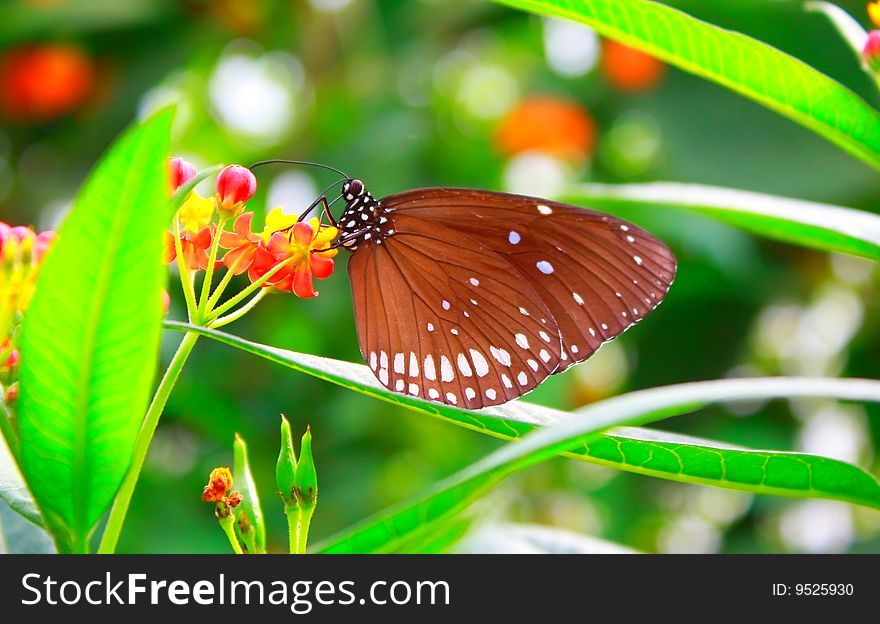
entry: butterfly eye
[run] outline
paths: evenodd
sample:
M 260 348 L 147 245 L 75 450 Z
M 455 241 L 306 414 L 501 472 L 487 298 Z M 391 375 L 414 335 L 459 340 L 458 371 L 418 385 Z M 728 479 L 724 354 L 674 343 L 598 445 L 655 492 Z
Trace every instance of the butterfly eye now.
M 363 183 L 359 180 L 354 180 L 349 181 L 345 185 L 343 191 L 347 199 L 352 199 L 359 196 L 363 193 L 364 189 Z

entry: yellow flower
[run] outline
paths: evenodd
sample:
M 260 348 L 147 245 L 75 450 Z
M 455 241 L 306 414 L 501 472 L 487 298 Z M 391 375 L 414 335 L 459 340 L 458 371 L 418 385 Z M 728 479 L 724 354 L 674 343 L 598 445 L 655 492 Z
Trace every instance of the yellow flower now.
M 868 4 L 868 13 L 872 21 L 876 26 L 880 27 L 880 0 Z
M 293 214 L 287 214 L 283 213 L 281 207 L 276 207 L 265 216 L 265 226 L 263 232 L 259 235 L 267 245 L 273 233 L 290 229 L 297 221 L 297 215 Z
M 203 228 L 211 223 L 214 210 L 214 200 L 200 197 L 197 193 L 193 192 L 188 197 L 178 212 L 178 217 L 185 231 L 197 233 Z

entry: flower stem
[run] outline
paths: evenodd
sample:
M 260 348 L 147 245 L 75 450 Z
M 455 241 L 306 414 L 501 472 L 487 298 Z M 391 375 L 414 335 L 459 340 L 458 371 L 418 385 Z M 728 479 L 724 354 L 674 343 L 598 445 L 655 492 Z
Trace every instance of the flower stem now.
M 198 338 L 198 334 L 187 332 L 179 346 L 158 386 L 138 434 L 131 463 L 117 495 L 98 549 L 98 553 L 109 554 L 115 551 L 125 518 L 153 436 L 172 389 L 181 373 L 182 369 Z
M 228 315 L 220 317 L 209 323 L 208 327 L 215 328 L 222 327 L 233 322 L 247 313 L 257 305 L 261 299 L 267 295 L 269 291 L 266 288 L 262 289 L 244 305 Z
M 193 321 L 197 312 L 197 308 L 191 270 L 186 264 L 182 251 L 182 245 L 180 239 L 180 226 L 176 214 L 174 220 L 174 235 L 175 249 L 179 275 L 187 306 L 189 321 Z
M 206 306 L 212 285 L 214 274 L 214 267 L 218 251 L 220 238 L 221 234 L 224 230 L 227 219 L 221 216 L 218 223 L 209 253 L 209 259 L 202 285 L 199 303 L 199 310 L 203 316 L 207 311 Z
M 314 504 L 309 505 L 303 505 L 299 506 L 297 516 L 297 545 L 296 554 L 305 554 L 306 552 L 311 519 L 315 508 Z
M 221 527 L 226 535 L 235 554 L 243 554 L 243 551 L 239 541 L 235 533 L 234 527 L 235 519 L 234 515 L 230 512 L 226 518 L 219 519 L 219 523 Z
M 204 308 L 203 313 L 205 315 L 209 314 L 217 304 L 223 293 L 234 276 L 234 270 L 238 263 L 237 261 L 233 266 L 226 269 L 226 272 L 215 290 L 208 299 L 207 306 Z
M 311 521 L 315 508 L 315 503 L 307 505 L 292 504 L 285 507 L 285 513 L 287 517 L 289 534 L 289 550 L 290 554 L 305 554 L 307 549 L 308 535 Z
M 288 259 L 278 264 L 258 279 L 215 310 L 208 314 L 205 320 L 209 322 L 217 318 L 237 305 L 264 285 L 267 281 L 284 267 L 293 261 L 293 257 Z

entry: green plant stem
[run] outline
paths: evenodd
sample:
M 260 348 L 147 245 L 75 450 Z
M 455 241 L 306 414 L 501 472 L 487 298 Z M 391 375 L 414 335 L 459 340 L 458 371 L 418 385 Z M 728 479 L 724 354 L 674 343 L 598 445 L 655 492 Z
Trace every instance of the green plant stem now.
M 247 313 L 252 309 L 268 294 L 269 290 L 264 288 L 249 301 L 241 307 L 228 315 L 220 317 L 209 323 L 209 327 L 214 328 L 219 328 L 233 322 Z
M 215 290 L 210 296 L 203 314 L 207 315 L 217 304 L 220 298 L 234 276 L 235 267 L 238 265 L 238 261 L 231 267 L 227 268 L 226 272 Z
M 219 247 L 220 236 L 223 231 L 228 220 L 224 217 L 220 217 L 212 242 L 209 254 L 208 266 L 207 265 L 199 299 L 199 309 L 202 316 L 206 315 L 208 311 L 206 308 L 214 276 L 214 267 Z
M 296 554 L 305 554 L 307 547 L 309 529 L 313 513 L 315 508 L 315 503 L 308 505 L 302 505 L 298 507 L 296 533 Z
M 198 338 L 197 334 L 189 332 L 184 335 L 180 344 L 158 386 L 143 422 L 137 438 L 131 464 L 118 492 L 97 553 L 109 554 L 115 551 L 124 521 L 154 433 L 170 394 Z
M 186 263 L 182 251 L 182 246 L 180 238 L 180 228 L 177 216 L 175 214 L 174 221 L 174 237 L 176 257 L 178 269 L 185 298 L 190 322 L 194 322 L 197 309 L 194 287 L 192 277 L 192 273 Z
M 294 258 L 290 258 L 280 263 L 233 297 L 228 300 L 222 305 L 208 314 L 205 320 L 209 322 L 219 317 L 226 312 L 233 308 L 259 289 L 272 277 L 284 267 L 292 262 Z
M 228 517 L 219 519 L 219 523 L 221 527 L 226 535 L 235 554 L 243 554 L 243 551 L 234 529 L 235 519 L 234 515 L 231 512 Z

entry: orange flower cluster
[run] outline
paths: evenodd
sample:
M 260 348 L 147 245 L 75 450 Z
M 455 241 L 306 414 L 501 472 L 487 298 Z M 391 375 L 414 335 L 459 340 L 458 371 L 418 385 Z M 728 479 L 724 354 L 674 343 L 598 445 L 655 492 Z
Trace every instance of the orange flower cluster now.
M 339 252 L 330 245 L 339 233 L 336 228 L 322 225 L 317 218 L 299 223 L 296 216 L 283 214 L 279 207 L 267 215 L 264 229 L 260 231 L 253 230 L 253 212 L 244 212 L 247 203 L 256 192 L 257 182 L 252 172 L 245 167 L 230 165 L 217 176 L 216 195 L 212 198 L 203 198 L 194 192 L 190 193 L 178 214 L 180 229 L 178 241 L 169 231 L 166 242 L 166 262 L 174 262 L 179 249 L 184 266 L 191 271 L 205 270 L 210 262 L 211 248 L 218 233 L 214 218 L 215 213 L 226 219 L 235 218 L 232 231 L 219 232 L 218 246 L 226 252 L 215 260 L 214 270 L 223 265 L 234 274 L 247 274 L 252 283 L 264 279 L 263 286 L 281 292 L 290 292 L 302 298 L 317 297 L 312 278 L 325 279 L 334 271 L 333 257 Z M 175 190 L 195 177 L 197 169 L 179 157 L 169 161 L 171 185 Z
M 231 508 L 237 507 L 242 501 L 242 495 L 236 491 L 231 492 L 227 494 L 232 487 L 233 483 L 233 478 L 230 470 L 226 467 L 219 467 L 212 470 L 210 474 L 208 484 L 204 487 L 202 495 L 202 500 L 208 502 L 222 503 Z

